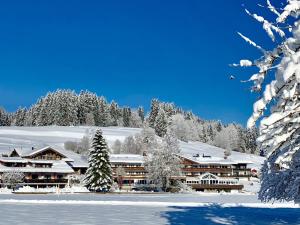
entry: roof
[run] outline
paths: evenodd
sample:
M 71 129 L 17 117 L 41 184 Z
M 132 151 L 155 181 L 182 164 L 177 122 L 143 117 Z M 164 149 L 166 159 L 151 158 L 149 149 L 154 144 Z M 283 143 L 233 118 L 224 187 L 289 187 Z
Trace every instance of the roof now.
M 9 162 L 22 163 L 26 163 L 29 161 L 20 157 L 0 157 L 0 161 L 3 162 Z
M 58 161 L 54 160 L 38 160 L 22 158 L 28 156 L 32 156 L 39 153 L 44 151 L 50 149 L 56 152 L 65 157 L 60 161 L 62 161 L 67 165 L 70 167 L 67 163 L 68 162 L 72 167 L 79 168 L 84 168 L 88 167 L 88 163 L 86 158 L 81 155 L 78 154 L 74 152 L 70 151 L 64 149 L 59 146 L 48 146 L 41 148 L 32 150 L 32 148 L 28 148 L 14 149 L 20 156 L 21 157 L 4 157 L 0 158 L 0 159 L 4 158 L 7 161 L 18 162 L 16 161 L 21 160 L 25 162 L 40 163 L 52 164 L 53 163 Z
M 144 157 L 142 155 L 132 154 L 110 154 L 110 162 L 113 163 L 138 163 L 143 164 L 144 162 Z
M 53 173 L 73 173 L 74 171 L 66 162 L 59 160 L 61 161 L 53 161 L 52 168 L 44 168 L 27 166 L 25 167 L 7 167 L 0 164 L 0 172 L 8 172 L 13 171 L 26 172 L 30 172 Z
M 47 146 L 45 147 L 40 149 L 36 149 L 35 151 L 35 149 L 30 151 L 24 152 L 23 153 L 21 156 L 25 157 L 26 156 L 33 156 L 44 151 L 51 150 L 56 152 L 64 157 L 68 158 L 66 157 L 68 156 L 65 156 L 62 152 L 55 149 L 49 146 Z
M 226 159 L 219 157 L 204 157 L 200 155 L 201 156 L 196 157 L 190 154 L 179 154 L 179 156 L 187 159 L 199 164 L 206 164 L 223 165 L 228 165 L 245 164 L 249 164 L 253 163 L 251 161 L 239 160 L 235 160 L 229 159 L 231 158 Z

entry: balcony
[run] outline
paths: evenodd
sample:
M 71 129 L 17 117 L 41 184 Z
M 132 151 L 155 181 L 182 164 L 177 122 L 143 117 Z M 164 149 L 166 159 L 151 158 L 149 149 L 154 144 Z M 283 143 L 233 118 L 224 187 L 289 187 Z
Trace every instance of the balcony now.
M 68 179 L 27 179 L 23 182 L 26 184 L 54 184 L 52 183 L 59 184 L 64 184 L 68 183 Z

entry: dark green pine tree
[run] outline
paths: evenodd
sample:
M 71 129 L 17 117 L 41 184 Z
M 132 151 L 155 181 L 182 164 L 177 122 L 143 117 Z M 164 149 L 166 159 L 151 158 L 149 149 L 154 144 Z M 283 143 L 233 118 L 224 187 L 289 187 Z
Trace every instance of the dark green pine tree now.
M 109 150 L 106 142 L 102 134 L 102 130 L 97 130 L 93 139 L 92 149 L 89 154 L 89 161 L 88 159 L 89 166 L 86 173 L 85 180 L 86 185 L 89 190 L 98 191 L 109 191 L 113 183 L 111 166 L 109 158 Z

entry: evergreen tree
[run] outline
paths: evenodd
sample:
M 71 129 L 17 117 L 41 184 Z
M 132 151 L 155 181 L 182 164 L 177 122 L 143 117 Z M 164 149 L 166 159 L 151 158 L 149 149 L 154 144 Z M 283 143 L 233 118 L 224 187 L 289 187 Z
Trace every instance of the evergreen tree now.
M 89 166 L 86 173 L 85 180 L 86 185 L 88 189 L 95 191 L 109 191 L 111 187 L 113 182 L 112 177 L 112 171 L 110 162 L 109 157 L 109 150 L 106 141 L 103 136 L 101 130 L 97 130 L 93 139 L 92 149 L 89 154 L 89 161 L 88 159 Z
M 253 66 L 257 67 L 257 72 L 251 76 L 250 81 L 255 82 L 251 90 L 259 92 L 260 98 L 254 105 L 252 115 L 248 121 L 248 128 L 255 127 L 256 122 L 260 121 L 260 133 L 258 139 L 259 148 L 267 153 L 267 159 L 262 167 L 261 176 L 261 188 L 259 194 L 259 198 L 264 201 L 279 200 L 294 200 L 299 201 L 300 197 L 299 180 L 300 182 L 300 150 L 300 141 L 299 108 L 300 80 L 299 66 L 300 58 L 300 0 L 288 0 L 279 7 L 275 7 L 267 0 L 268 8 L 276 16 L 276 21 L 269 21 L 263 17 L 256 14 L 252 14 L 246 9 L 246 13 L 262 24 L 262 27 L 270 38 L 274 43 L 273 49 L 265 50 L 248 38 L 241 34 L 240 35 L 243 39 L 261 51 L 263 56 L 256 60 L 240 60 L 239 66 Z
M 142 122 L 144 122 L 145 116 L 144 109 L 141 105 L 138 109 L 138 114 Z
M 111 121 L 109 110 L 109 108 L 108 104 L 106 100 L 102 95 L 98 100 L 99 107 L 99 111 L 98 118 L 96 120 L 96 125 L 104 127 L 109 126 Z
M 129 107 L 125 107 L 124 109 L 123 107 L 123 125 L 124 127 L 128 127 L 130 126 L 131 116 L 131 109 Z
M 10 118 L 9 115 L 4 109 L 0 108 L 0 126 L 10 126 L 11 124 Z
M 165 110 L 160 109 L 156 118 L 155 125 L 155 131 L 158 136 L 162 137 L 166 134 L 168 126 L 168 122 L 166 114 L 164 111 Z
M 119 118 L 121 117 L 120 112 L 120 110 L 117 103 L 114 101 L 112 101 L 109 107 L 109 110 L 112 121 L 111 125 L 114 126 L 118 126 L 119 124 Z
M 156 117 L 157 117 L 160 107 L 160 104 L 158 100 L 156 99 L 152 99 L 151 104 L 151 109 L 150 114 L 148 119 L 149 125 L 150 127 L 154 128 L 155 126 Z
M 23 126 L 25 125 L 26 117 L 26 110 L 27 112 L 26 108 L 19 108 L 15 114 L 14 123 L 15 126 Z

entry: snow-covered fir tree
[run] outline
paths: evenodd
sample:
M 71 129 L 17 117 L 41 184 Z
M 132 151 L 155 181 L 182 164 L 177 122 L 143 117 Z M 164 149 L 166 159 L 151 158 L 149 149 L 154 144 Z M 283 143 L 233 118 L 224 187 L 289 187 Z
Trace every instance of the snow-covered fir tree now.
M 26 112 L 27 112 L 26 108 L 18 108 L 18 109 L 14 116 L 13 124 L 16 126 L 25 126 L 26 124 Z
M 124 107 L 123 110 L 123 126 L 126 127 L 130 127 L 131 115 L 131 109 L 128 107 Z
M 145 119 L 145 114 L 144 109 L 141 105 L 139 108 L 138 106 L 138 114 L 142 122 L 143 123 Z
M 153 153 L 148 155 L 146 159 L 145 167 L 148 173 L 147 175 L 149 180 L 153 182 L 156 186 L 160 187 L 163 191 L 167 191 L 171 184 L 172 177 L 173 178 L 181 175 L 181 161 L 178 155 L 180 152 L 179 143 L 175 135 L 169 132 L 168 131 L 163 139 L 163 142 L 158 148 L 153 151 Z
M 78 123 L 84 125 L 90 125 L 92 122 L 94 126 L 98 115 L 98 113 L 99 107 L 97 95 L 88 91 L 81 91 L 78 97 Z
M 116 126 L 120 125 L 120 118 L 122 117 L 122 113 L 120 111 L 118 104 L 114 101 L 112 101 L 109 107 L 109 108 L 111 119 L 112 120 L 111 123 L 112 126 Z
M 10 126 L 11 124 L 11 122 L 9 114 L 2 108 L 0 108 L 0 126 Z
M 89 158 L 88 160 L 89 166 L 86 173 L 85 180 L 86 185 L 88 189 L 95 191 L 109 191 L 113 183 L 112 176 L 112 171 L 110 162 L 109 157 L 109 150 L 106 141 L 103 136 L 101 130 L 97 130 L 93 139 L 92 148 L 89 153 Z
M 102 95 L 98 100 L 99 108 L 99 114 L 97 119 L 96 120 L 96 124 L 103 127 L 108 126 L 111 124 L 111 119 L 109 111 L 109 106 L 106 100 Z
M 275 6 L 268 0 L 266 9 L 270 10 L 276 18 L 276 21 L 272 22 L 257 14 L 253 14 L 246 9 L 246 13 L 258 21 L 274 43 L 275 47 L 270 50 L 266 50 L 239 32 L 239 34 L 244 40 L 252 45 L 262 52 L 262 57 L 256 60 L 241 60 L 239 64 L 234 64 L 241 66 L 255 66 L 259 69 L 249 80 L 254 82 L 253 91 L 262 92 L 262 96 L 254 105 L 254 111 L 251 117 L 248 121 L 248 127 L 253 128 L 258 120 L 260 120 L 260 125 L 258 141 L 259 145 L 261 151 L 267 152 L 267 159 L 262 168 L 261 181 L 261 188 L 259 194 L 259 198 L 264 201 L 277 200 L 294 200 L 299 201 L 300 197 L 300 155 L 300 119 L 299 115 L 300 109 L 300 64 L 300 21 L 298 18 L 300 14 L 300 0 L 289 0 L 281 6 L 279 2 L 274 1 Z
M 201 119 L 190 111 L 185 111 L 174 104 L 175 103 L 161 102 L 156 99 L 152 100 L 150 113 L 146 116 L 142 107 L 140 107 L 136 110 L 128 107 L 119 107 L 117 103 L 113 100 L 109 105 L 104 97 L 99 97 L 94 93 L 87 91 L 81 91 L 78 96 L 74 91 L 68 90 L 58 90 L 54 92 L 49 92 L 46 96 L 42 97 L 26 111 L 24 121 L 16 124 L 22 126 L 46 126 L 50 125 L 71 126 L 77 125 L 102 126 L 141 127 L 145 126 L 154 127 L 159 136 L 163 136 L 167 128 L 173 131 L 179 140 L 184 141 L 199 141 L 215 145 L 215 140 L 217 136 L 226 125 L 222 125 L 219 121 L 209 121 Z M 258 153 L 252 145 L 246 143 L 247 134 L 246 130 L 240 126 L 235 125 L 235 129 L 239 132 L 238 139 L 240 147 L 235 150 L 243 152 L 254 152 Z M 20 111 L 10 114 L 6 113 L 6 125 L 14 124 L 15 118 L 20 118 Z M 164 120 L 159 114 L 163 114 Z M 138 140 L 138 144 L 143 143 Z
M 168 125 L 168 119 L 166 114 L 164 110 L 162 109 L 160 109 L 156 117 L 155 123 L 154 126 L 155 131 L 158 136 L 162 137 L 166 134 Z
M 155 124 L 156 118 L 158 114 L 160 108 L 160 104 L 158 100 L 159 99 L 152 99 L 151 102 L 151 108 L 150 113 L 148 119 L 149 126 L 153 128 L 155 127 Z

